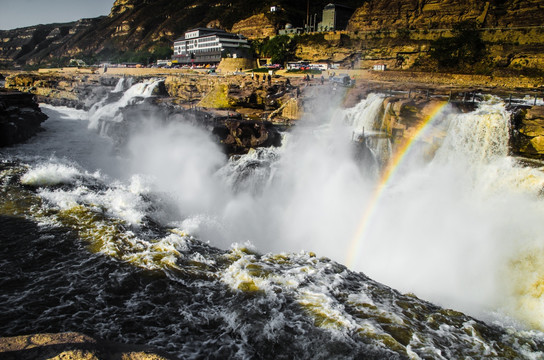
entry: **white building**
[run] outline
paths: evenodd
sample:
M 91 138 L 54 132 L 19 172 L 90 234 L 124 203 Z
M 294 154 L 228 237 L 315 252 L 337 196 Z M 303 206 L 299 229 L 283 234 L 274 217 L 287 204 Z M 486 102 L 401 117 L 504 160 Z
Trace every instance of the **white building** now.
M 202 28 L 198 28 L 187 31 L 184 36 L 174 41 L 174 54 L 172 57 L 173 62 L 185 64 L 192 63 L 204 64 L 216 63 L 220 62 L 222 57 L 230 57 L 234 58 L 247 57 L 250 55 L 250 46 L 246 38 L 241 35 L 229 33 L 220 29 Z

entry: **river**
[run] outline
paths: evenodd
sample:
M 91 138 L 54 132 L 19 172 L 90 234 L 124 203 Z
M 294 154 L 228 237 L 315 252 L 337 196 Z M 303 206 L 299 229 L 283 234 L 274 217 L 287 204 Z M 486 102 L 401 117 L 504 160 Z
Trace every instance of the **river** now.
M 151 345 L 180 358 L 325 358 L 457 358 L 466 356 L 538 358 L 544 356 L 544 302 L 542 298 L 544 279 L 544 204 L 541 196 L 544 178 L 540 170 L 526 166 L 508 154 L 509 114 L 501 100 L 489 98 L 470 113 L 461 113 L 444 103 L 419 127 L 410 142 L 398 147 L 377 135 L 383 116 L 383 95 L 373 93 L 352 109 L 340 109 L 341 94 L 320 98 L 295 128 L 284 134 L 281 148 L 259 148 L 245 155 L 228 158 L 206 128 L 182 119 L 166 123 L 149 112 L 141 115 L 139 131 L 128 134 L 121 148 L 103 133 L 108 126 L 122 120 L 118 109 L 151 96 L 151 82 L 119 84 L 114 91 L 124 95 L 99 102 L 88 111 L 41 105 L 48 118 L 41 133 L 24 144 L 0 150 L 2 246 L 1 258 L 0 335 L 9 336 L 38 332 L 78 331 L 113 341 Z M 365 146 L 352 139 L 365 129 Z

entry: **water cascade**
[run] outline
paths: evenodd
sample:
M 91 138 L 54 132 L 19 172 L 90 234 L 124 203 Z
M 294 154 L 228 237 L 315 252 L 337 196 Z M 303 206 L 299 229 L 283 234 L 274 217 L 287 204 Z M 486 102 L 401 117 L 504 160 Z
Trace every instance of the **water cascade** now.
M 139 82 L 129 87 L 118 100 L 111 102 L 107 102 L 107 97 L 97 104 L 97 106 L 92 107 L 89 116 L 89 127 L 93 129 L 99 129 L 101 133 L 104 133 L 105 128 L 109 122 L 119 122 L 123 120 L 122 115 L 120 112 L 123 107 L 136 104 L 151 96 L 155 88 L 162 80 L 158 79 L 151 79 L 143 82 Z M 121 78 L 112 93 L 120 92 L 127 80 L 130 85 L 131 81 Z

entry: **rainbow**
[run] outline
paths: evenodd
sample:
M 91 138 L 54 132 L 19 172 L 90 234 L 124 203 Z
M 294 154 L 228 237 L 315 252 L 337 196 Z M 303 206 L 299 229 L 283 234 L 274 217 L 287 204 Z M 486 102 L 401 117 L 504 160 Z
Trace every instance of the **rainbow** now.
M 369 200 L 355 234 L 350 243 L 348 250 L 346 265 L 352 269 L 357 256 L 361 250 L 365 234 L 372 219 L 376 212 L 377 206 L 382 195 L 389 182 L 393 179 L 400 165 L 410 152 L 413 146 L 422 136 L 427 128 L 441 115 L 449 102 L 439 102 L 431 111 L 429 115 L 415 128 L 414 134 L 398 147 L 385 168 L 380 179 Z

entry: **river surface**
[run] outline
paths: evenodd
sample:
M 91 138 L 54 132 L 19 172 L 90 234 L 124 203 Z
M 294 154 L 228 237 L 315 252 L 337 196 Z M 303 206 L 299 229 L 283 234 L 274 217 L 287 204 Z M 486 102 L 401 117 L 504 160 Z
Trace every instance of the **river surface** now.
M 105 135 L 107 126 L 123 120 L 118 109 L 151 96 L 153 82 L 134 84 L 127 82 L 115 87 L 113 100 L 99 102 L 88 111 L 41 105 L 48 117 L 43 131 L 26 143 L 0 150 L 0 234 L 2 241 L 0 260 L 0 335 L 9 336 L 40 332 L 78 331 L 113 341 L 151 345 L 180 358 L 283 358 L 318 359 L 487 357 L 492 358 L 542 358 L 544 354 L 544 204 L 542 198 L 544 177 L 540 169 L 526 167 L 508 154 L 509 114 L 501 101 L 489 97 L 473 112 L 461 113 L 444 103 L 418 127 L 412 142 L 396 146 L 382 137 L 383 95 L 373 93 L 352 109 L 339 109 L 340 94 L 319 98 L 295 128 L 284 134 L 281 148 L 259 148 L 246 155 L 227 158 L 206 128 L 182 119 L 166 123 L 148 111 L 140 116 L 138 131 L 128 134 L 121 148 Z M 364 140 L 354 141 L 364 132 Z

